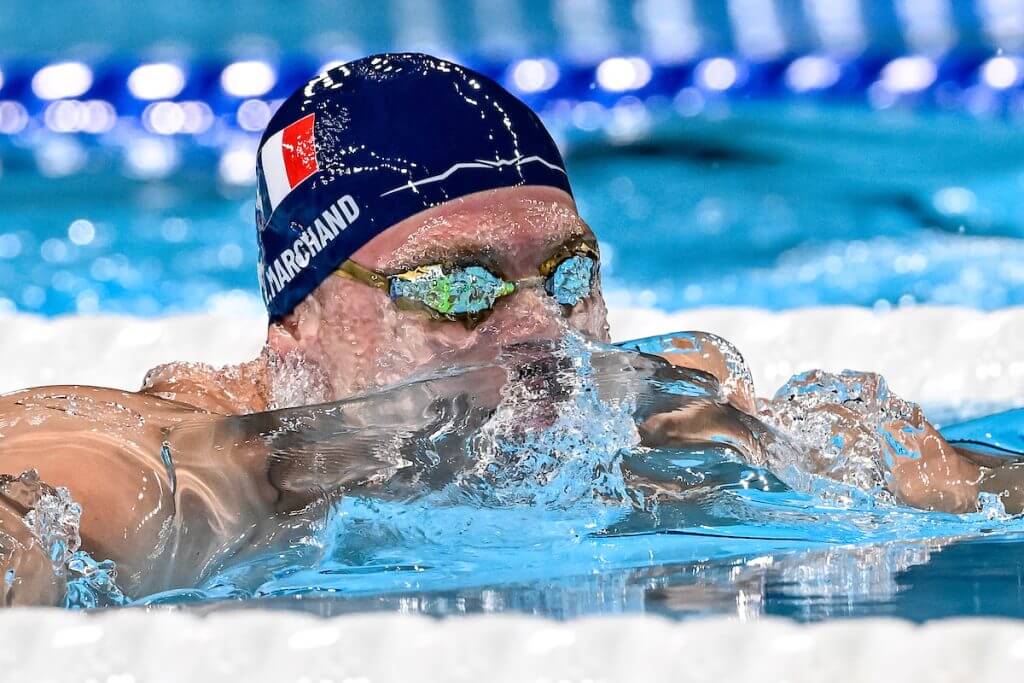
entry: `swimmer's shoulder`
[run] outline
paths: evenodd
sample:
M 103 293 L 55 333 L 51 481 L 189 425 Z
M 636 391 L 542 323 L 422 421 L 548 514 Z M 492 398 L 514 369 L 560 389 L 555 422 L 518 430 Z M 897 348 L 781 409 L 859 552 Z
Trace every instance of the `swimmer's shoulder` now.
M 140 393 L 191 406 L 204 411 L 226 415 L 243 414 L 267 410 L 265 382 L 260 361 L 245 364 L 217 368 L 205 363 L 177 362 L 157 366 L 147 373 Z
M 53 385 L 24 389 L 0 395 L 0 447 L 18 435 L 46 433 L 65 434 L 95 432 L 99 433 L 132 432 L 144 441 L 144 430 L 151 428 L 159 430 L 185 420 L 194 419 L 202 412 L 193 406 L 166 400 L 159 397 L 125 390 L 81 385 Z
M 164 409 L 173 412 L 175 407 L 156 397 L 121 389 L 83 385 L 48 385 L 28 388 L 0 394 L 0 415 L 21 409 L 41 409 L 60 410 L 75 414 L 87 414 L 94 406 L 129 407 L 149 411 Z M 188 407 L 178 406 L 179 411 Z

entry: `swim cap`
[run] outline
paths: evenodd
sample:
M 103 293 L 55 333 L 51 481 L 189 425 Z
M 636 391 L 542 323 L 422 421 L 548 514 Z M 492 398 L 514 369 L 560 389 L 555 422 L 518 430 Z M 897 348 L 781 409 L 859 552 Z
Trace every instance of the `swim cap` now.
M 262 138 L 258 154 L 256 218 L 258 231 L 260 287 L 272 321 L 288 314 L 347 258 L 377 235 L 407 217 L 455 198 L 490 189 L 522 185 L 543 185 L 571 192 L 562 156 L 538 117 L 522 102 L 492 80 L 468 68 L 422 54 L 380 54 L 341 65 L 317 76 L 285 100 L 272 118 Z

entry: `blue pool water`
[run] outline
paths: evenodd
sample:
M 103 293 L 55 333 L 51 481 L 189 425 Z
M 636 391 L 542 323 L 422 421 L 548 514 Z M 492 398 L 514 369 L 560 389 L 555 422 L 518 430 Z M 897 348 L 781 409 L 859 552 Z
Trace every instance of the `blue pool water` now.
M 667 116 L 639 141 L 612 144 L 604 137 L 577 135 L 569 140 L 568 164 L 582 212 L 604 244 L 606 290 L 611 303 L 674 309 L 697 306 L 750 305 L 774 309 L 833 304 L 878 305 L 957 304 L 990 309 L 1024 303 L 1024 244 L 1021 240 L 1024 143 L 1012 123 L 924 111 L 873 112 L 865 108 L 749 101 L 701 118 Z M 2 190 L 5 210 L 0 217 L 0 307 L 48 314 L 105 311 L 150 315 L 210 308 L 232 291 L 256 299 L 252 188 L 225 186 L 202 153 L 165 180 L 141 182 L 103 166 L 62 178 L 43 178 L 15 152 L 5 164 Z
M 679 616 L 702 614 L 781 614 L 803 619 L 893 614 L 918 619 L 970 614 L 1024 616 L 1024 526 L 992 506 L 965 516 L 921 512 L 863 497 L 839 505 L 819 492 L 788 487 L 764 468 L 747 467 L 725 452 L 626 451 L 617 462 L 673 480 L 709 479 L 703 494 L 651 506 L 542 488 L 543 503 L 455 499 L 436 489 L 388 498 L 357 492 L 344 498 L 309 543 L 222 570 L 196 590 L 137 597 L 137 604 L 173 604 L 195 609 L 259 606 L 334 612 L 380 609 L 440 614 L 515 610 L 560 617 L 640 611 Z M 570 139 L 568 162 L 582 213 L 603 242 L 606 296 L 614 306 L 652 306 L 668 310 L 695 306 L 748 305 L 777 309 L 834 304 L 889 306 L 937 303 L 992 309 L 1024 303 L 1024 251 L 1021 232 L 1024 142 L 1011 124 L 922 111 L 873 112 L 857 107 L 744 102 L 697 118 L 669 117 L 640 140 Z M 180 172 L 161 180 L 137 181 L 103 167 L 59 178 L 40 178 L 16 153 L 5 156 L 0 221 L 0 308 L 48 314 L 106 311 L 146 315 L 252 305 L 256 299 L 251 189 L 221 185 L 209 160 L 190 159 Z
M 301 464 L 304 443 L 328 450 L 337 463 L 376 463 L 388 477 L 352 488 L 333 505 L 325 523 L 314 521 L 300 543 L 265 549 L 254 557 L 225 565 L 195 590 L 177 590 L 138 599 L 137 604 L 209 609 L 261 606 L 312 610 L 325 615 L 366 610 L 395 610 L 433 614 L 521 611 L 563 618 L 610 613 L 649 612 L 681 617 L 705 614 L 784 615 L 810 620 L 841 616 L 896 615 L 917 619 L 970 614 L 1024 616 L 1023 518 L 1007 516 L 994 498 L 985 498 L 979 512 L 959 515 L 920 511 L 891 502 L 881 489 L 855 490 L 831 480 L 806 475 L 801 458 L 774 460 L 771 469 L 746 465 L 727 446 L 645 447 L 633 430 L 649 414 L 698 404 L 708 393 L 698 377 L 666 374 L 635 360 L 622 367 L 622 355 L 568 345 L 571 367 L 531 374 L 532 392 L 506 387 L 497 408 L 478 426 L 473 417 L 491 383 L 504 380 L 507 370 L 474 369 L 339 405 L 287 410 L 277 419 L 225 418 L 225 433 L 238 442 L 263 441 L 281 457 Z M 1024 454 L 1024 415 L 1019 411 L 949 430 L 950 439 L 985 439 L 1018 457 Z M 553 401 L 558 418 L 524 434 L 517 425 L 550 414 Z M 408 406 L 416 420 L 396 425 L 393 404 Z M 395 428 L 405 430 L 398 452 L 387 445 Z M 634 346 L 653 349 L 658 339 Z M 446 395 L 458 400 L 442 409 Z

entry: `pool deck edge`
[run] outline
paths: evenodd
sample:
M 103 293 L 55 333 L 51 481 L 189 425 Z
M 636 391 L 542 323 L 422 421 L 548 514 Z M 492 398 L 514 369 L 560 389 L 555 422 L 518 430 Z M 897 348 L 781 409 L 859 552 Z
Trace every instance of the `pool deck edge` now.
M 464 616 L 435 619 L 421 616 L 372 614 L 325 618 L 302 614 L 259 610 L 229 611 L 202 616 L 176 611 L 119 610 L 87 614 L 25 607 L 0 614 L 0 627 L 5 636 L 5 669 L 11 680 L 196 681 L 245 680 L 249 681 L 324 680 L 371 681 L 823 681 L 941 681 L 1017 679 L 1024 660 L 1024 621 L 993 619 L 939 620 L 920 624 L 894 619 L 838 620 L 808 625 L 774 617 L 747 622 L 713 617 L 675 622 L 652 616 L 615 616 L 562 621 L 515 615 Z

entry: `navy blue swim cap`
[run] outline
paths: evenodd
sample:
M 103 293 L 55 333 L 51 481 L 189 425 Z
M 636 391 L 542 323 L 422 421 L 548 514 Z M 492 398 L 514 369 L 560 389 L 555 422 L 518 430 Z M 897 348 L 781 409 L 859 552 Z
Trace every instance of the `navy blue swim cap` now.
M 522 102 L 492 80 L 468 68 L 422 54 L 381 54 L 346 63 L 321 74 L 287 98 L 272 118 L 261 141 L 258 157 L 256 215 L 260 257 L 258 268 L 261 290 L 272 321 L 288 314 L 347 258 L 377 235 L 405 218 L 458 197 L 490 189 L 523 185 L 551 186 L 571 194 L 562 156 L 538 117 Z

